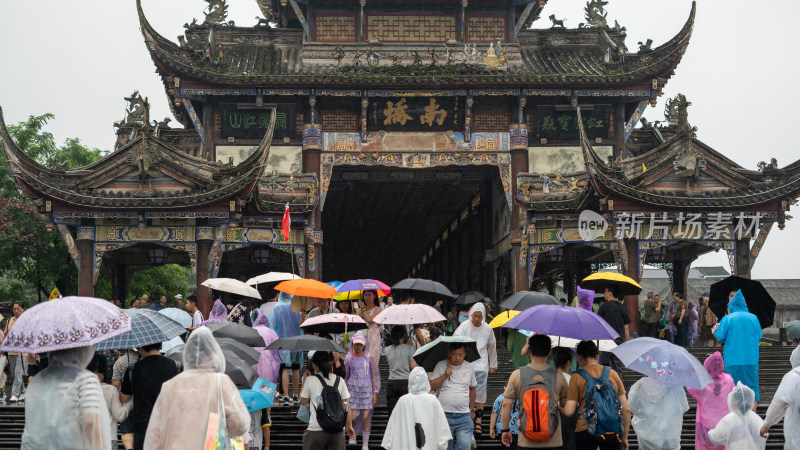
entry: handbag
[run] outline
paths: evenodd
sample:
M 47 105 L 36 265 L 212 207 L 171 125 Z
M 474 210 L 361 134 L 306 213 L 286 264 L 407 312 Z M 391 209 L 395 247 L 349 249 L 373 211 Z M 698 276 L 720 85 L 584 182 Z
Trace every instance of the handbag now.
M 231 436 L 227 429 L 224 410 L 224 401 L 222 396 L 221 387 L 220 374 L 217 374 L 217 411 L 209 413 L 208 421 L 205 440 L 205 450 L 245 450 L 243 441 L 241 436 Z

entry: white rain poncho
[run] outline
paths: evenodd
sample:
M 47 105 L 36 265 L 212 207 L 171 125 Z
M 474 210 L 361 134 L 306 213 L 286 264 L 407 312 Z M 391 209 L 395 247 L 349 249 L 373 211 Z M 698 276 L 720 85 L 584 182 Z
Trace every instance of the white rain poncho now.
M 208 328 L 202 327 L 192 332 L 185 345 L 183 359 L 184 371 L 163 384 L 161 391 L 153 409 L 146 434 L 144 448 L 147 450 L 183 448 L 190 449 L 203 448 L 210 413 L 224 413 L 227 429 L 231 436 L 246 435 L 250 425 L 250 416 L 235 386 L 225 372 L 225 360 L 221 349 Z
M 739 381 L 728 397 L 728 407 L 731 412 L 723 418 L 714 429 L 709 431 L 709 438 L 715 445 L 724 445 L 727 450 L 754 450 L 765 449 L 766 439 L 760 437 L 759 432 L 764 421 L 752 410 L 755 400 L 755 395 L 754 391 Z
M 420 449 L 427 450 L 445 450 L 452 437 L 444 411 L 436 396 L 429 393 L 430 385 L 425 370 L 419 366 L 410 371 L 408 386 L 409 393 L 400 397 L 388 421 L 381 446 L 388 450 L 410 450 L 420 448 L 416 446 L 415 424 L 420 423 L 425 436 L 425 445 Z
M 490 327 L 486 321 L 486 312 L 483 303 L 478 302 L 471 307 L 469 311 L 469 319 L 460 325 L 453 334 L 455 336 L 465 336 L 475 339 L 480 359 L 471 363 L 476 372 L 487 372 L 491 368 L 497 368 L 496 340 L 494 334 L 494 330 Z M 471 317 L 474 312 L 482 312 L 483 321 L 480 327 L 476 327 L 472 324 Z
M 640 450 L 655 450 L 680 449 L 681 433 L 683 422 L 683 415 L 689 407 L 684 389 L 680 386 L 667 385 L 656 379 L 649 377 L 644 377 L 635 383 L 631 388 L 628 394 L 629 403 L 633 416 L 630 422 L 636 433 Z
M 785 415 L 784 424 L 785 449 L 790 450 L 800 450 L 800 347 L 796 347 L 792 353 L 790 359 L 793 369 L 784 376 L 779 386 L 767 411 L 764 425 L 771 427 L 778 423 Z
M 34 377 L 27 390 L 25 409 L 25 426 L 22 438 L 22 449 L 38 450 L 43 449 L 68 449 L 73 450 L 92 449 L 111 450 L 110 422 L 101 387 L 97 376 L 85 369 L 94 355 L 94 346 L 50 352 L 49 357 L 49 367 Z

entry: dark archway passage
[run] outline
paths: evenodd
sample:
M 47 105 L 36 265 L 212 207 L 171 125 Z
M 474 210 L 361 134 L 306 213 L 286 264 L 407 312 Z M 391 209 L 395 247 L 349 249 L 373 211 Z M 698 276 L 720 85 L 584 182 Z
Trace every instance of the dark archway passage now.
M 492 248 L 492 183 L 500 184 L 497 167 L 483 167 L 420 169 L 370 168 L 344 166 L 335 168 L 322 215 L 322 226 L 324 233 L 322 272 L 324 280 L 343 280 L 355 278 L 376 278 L 390 284 L 409 276 L 432 278 L 444 283 L 455 292 L 470 289 L 487 289 L 485 250 Z

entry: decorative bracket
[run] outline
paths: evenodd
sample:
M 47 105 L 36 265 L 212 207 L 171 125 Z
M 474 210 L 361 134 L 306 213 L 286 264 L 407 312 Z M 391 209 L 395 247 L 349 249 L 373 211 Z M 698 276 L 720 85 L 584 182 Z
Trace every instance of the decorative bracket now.
M 645 110 L 649 100 L 644 100 L 640 101 L 636 109 L 631 117 L 628 121 L 625 126 L 624 133 L 624 142 L 628 142 L 627 141 L 634 128 L 641 118 Z

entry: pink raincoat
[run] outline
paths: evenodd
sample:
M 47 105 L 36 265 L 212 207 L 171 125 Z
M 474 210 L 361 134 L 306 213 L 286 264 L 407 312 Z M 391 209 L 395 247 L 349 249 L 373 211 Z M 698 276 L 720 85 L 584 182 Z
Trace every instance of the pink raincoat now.
M 686 388 L 689 394 L 697 400 L 695 448 L 699 450 L 724 450 L 724 446 L 713 445 L 708 438 L 708 431 L 714 429 L 721 419 L 729 413 L 727 399 L 729 393 L 734 389 L 734 383 L 732 377 L 724 372 L 724 361 L 720 352 L 716 352 L 705 359 L 704 366 L 712 378 L 712 382 L 703 389 Z
M 273 350 L 266 350 L 265 347 L 255 347 L 255 350 L 259 351 L 260 355 L 259 361 L 251 367 L 258 373 L 258 377 L 276 384 L 280 368 L 280 364 L 279 351 Z M 261 336 L 264 340 L 267 347 L 273 342 L 278 339 L 277 333 L 270 328 L 268 317 L 260 312 L 254 323 L 253 327 Z
M 213 305 L 208 319 L 201 323 L 201 326 L 205 326 L 216 323 L 223 323 L 227 322 L 228 314 L 227 309 L 220 299 L 217 299 Z

